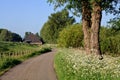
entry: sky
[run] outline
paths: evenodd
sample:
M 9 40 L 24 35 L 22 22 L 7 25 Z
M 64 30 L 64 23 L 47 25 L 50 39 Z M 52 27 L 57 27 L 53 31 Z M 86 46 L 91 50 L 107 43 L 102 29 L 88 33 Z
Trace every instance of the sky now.
M 0 28 L 9 29 L 7 30 L 20 34 L 23 38 L 25 33 L 25 32 L 40 33 L 40 31 L 45 22 L 48 20 L 48 15 L 49 17 L 51 13 L 55 13 L 53 5 L 49 5 L 49 3 L 47 3 L 47 0 L 0 0 Z M 109 14 L 110 15 L 106 15 L 104 12 L 103 15 L 101 26 L 102 25 L 107 25 L 107 21 L 109 21 L 109 19 L 113 17 L 113 16 Z M 81 20 L 78 18 L 76 18 L 76 21 L 78 22 Z

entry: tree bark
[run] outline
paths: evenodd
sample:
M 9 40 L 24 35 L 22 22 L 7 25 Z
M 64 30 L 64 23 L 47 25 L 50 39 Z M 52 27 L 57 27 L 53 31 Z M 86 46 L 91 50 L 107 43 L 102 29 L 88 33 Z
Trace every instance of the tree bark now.
M 82 3 L 82 23 L 84 36 L 84 47 L 87 54 L 90 54 L 91 53 L 90 48 L 91 47 L 90 44 L 90 35 L 91 21 L 91 16 L 90 3 L 89 4 L 88 0 L 83 0 Z
M 91 4 L 88 0 L 82 0 L 82 23 L 83 27 L 84 39 L 84 47 L 87 54 L 94 53 L 98 55 L 99 55 L 99 59 L 103 59 L 103 56 L 102 58 L 100 48 L 99 37 L 100 26 L 101 22 L 102 14 L 101 2 L 98 1 L 98 2 L 95 1 Z M 92 4 L 92 9 L 91 10 L 91 6 Z
M 99 38 L 100 25 L 101 23 L 102 13 L 101 2 L 93 2 L 92 5 L 92 17 L 91 21 L 92 19 L 91 32 L 91 53 L 94 53 L 98 55 L 101 55 L 100 47 Z

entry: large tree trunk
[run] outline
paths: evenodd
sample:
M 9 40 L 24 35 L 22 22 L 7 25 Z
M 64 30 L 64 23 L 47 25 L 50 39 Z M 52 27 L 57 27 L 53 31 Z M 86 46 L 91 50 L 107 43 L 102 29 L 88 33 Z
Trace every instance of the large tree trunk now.
M 91 52 L 101 56 L 100 45 L 99 40 L 99 36 L 100 26 L 101 22 L 102 14 L 101 2 L 93 2 L 92 5 L 92 11 L 93 9 L 92 14 L 92 20 L 91 33 Z M 102 58 L 103 57 L 101 57 L 101 58 Z
M 91 47 L 90 44 L 90 35 L 91 21 L 91 13 L 90 6 L 88 0 L 83 0 L 82 3 L 82 23 L 84 36 L 84 47 L 87 54 L 90 54 L 91 53 L 90 48 Z

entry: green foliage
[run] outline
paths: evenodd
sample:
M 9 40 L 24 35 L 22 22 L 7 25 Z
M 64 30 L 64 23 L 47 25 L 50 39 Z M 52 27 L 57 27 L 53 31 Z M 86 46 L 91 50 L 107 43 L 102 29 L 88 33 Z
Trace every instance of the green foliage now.
M 0 60 L 1 64 L 0 62 L 0 71 L 1 71 L 7 68 L 10 68 L 16 65 L 21 63 L 21 61 L 17 59 L 13 58 L 10 58 L 9 57 L 5 58 L 2 62 Z
M 70 26 L 69 26 L 61 31 L 59 36 L 58 41 L 59 46 L 64 47 L 76 47 L 74 48 L 78 47 L 82 47 L 83 45 L 82 40 L 83 42 L 83 37 L 82 26 L 79 24 L 75 24 Z
M 108 53 L 114 56 L 119 55 L 120 55 L 120 35 L 119 31 L 117 32 L 111 28 L 105 28 L 103 27 L 100 32 L 100 38 L 101 52 L 104 53 Z
M 44 24 L 40 32 L 40 36 L 41 36 L 44 42 L 49 43 L 56 43 L 57 41 L 58 36 L 60 31 L 68 25 L 70 25 L 74 23 L 75 21 L 73 17 L 69 17 L 69 12 L 66 10 L 61 10 L 63 11 L 51 14 L 51 17 L 50 15 L 48 21 Z
M 31 45 L 26 43 L 12 42 L 0 42 L 0 52 L 10 52 L 8 51 L 12 52 L 24 50 L 32 50 L 40 48 L 39 47 L 35 45 Z
M 113 36 L 115 37 L 111 37 L 107 38 L 101 42 L 101 50 L 104 54 L 105 52 L 109 53 L 114 56 L 116 55 L 120 55 L 120 36 Z
M 119 11 L 120 7 L 116 7 L 119 3 L 120 1 L 118 0 L 46 0 L 49 2 L 47 3 L 53 4 L 55 9 L 59 7 L 62 7 L 67 9 L 71 11 L 74 15 L 79 16 L 81 15 L 82 9 L 83 4 L 81 3 L 85 2 L 87 2 L 85 3 L 89 5 L 86 7 L 92 7 L 92 4 L 90 4 L 94 2 L 101 3 L 101 6 L 104 11 L 106 11 L 106 13 L 110 13 L 116 15 L 114 14 L 119 14 Z M 91 9 L 92 11 L 92 8 Z
M 21 36 L 19 34 L 13 33 L 12 34 L 12 40 L 10 41 L 15 42 L 21 42 L 22 40 Z
M 115 58 L 117 57 L 104 56 L 104 59 L 103 60 L 99 60 L 97 56 L 94 56 L 94 54 L 91 54 L 87 55 L 82 51 L 75 49 L 76 50 L 72 49 L 60 49 L 59 51 L 58 49 L 58 53 L 55 56 L 55 68 L 58 78 L 58 80 L 119 80 L 120 78 L 120 65 L 119 67 L 120 61 L 120 57 Z
M 24 38 L 29 35 L 33 33 L 31 32 L 25 32 L 25 34 Z
M 51 48 L 46 46 L 44 48 L 43 46 L 40 50 L 33 52 L 32 53 L 25 56 L 22 58 L 26 59 L 39 55 L 44 53 L 52 51 L 51 50 Z
M 40 53 L 44 53 L 52 51 L 51 50 L 51 48 L 49 47 L 44 47 L 39 51 L 37 52 Z
M 118 31 L 120 31 L 120 16 L 119 18 L 115 18 L 110 20 L 108 23 L 109 23 L 109 27 L 110 27 L 117 32 Z
M 6 29 L 0 29 L 0 41 L 10 41 L 17 42 L 21 42 L 22 40 L 21 36 L 19 34 L 13 33 L 9 31 Z
M 11 41 L 12 39 L 11 31 L 10 33 L 9 31 L 5 29 L 1 29 L 0 36 L 0 41 Z

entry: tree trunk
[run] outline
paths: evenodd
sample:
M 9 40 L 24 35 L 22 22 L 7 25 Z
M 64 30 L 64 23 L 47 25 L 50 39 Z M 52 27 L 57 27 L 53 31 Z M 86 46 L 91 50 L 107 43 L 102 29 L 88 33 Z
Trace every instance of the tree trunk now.
M 90 51 L 90 35 L 91 21 L 91 13 L 90 6 L 88 0 L 83 0 L 82 3 L 82 23 L 84 36 L 84 47 L 87 54 L 88 54 L 92 53 Z
M 93 9 L 92 14 L 92 20 L 91 33 L 91 52 L 97 54 L 97 55 L 101 55 L 100 47 L 99 38 L 100 25 L 101 23 L 102 13 L 101 2 L 93 2 L 92 5 L 92 11 Z

